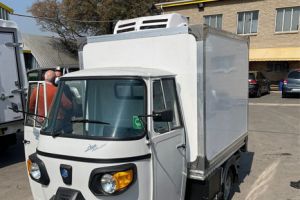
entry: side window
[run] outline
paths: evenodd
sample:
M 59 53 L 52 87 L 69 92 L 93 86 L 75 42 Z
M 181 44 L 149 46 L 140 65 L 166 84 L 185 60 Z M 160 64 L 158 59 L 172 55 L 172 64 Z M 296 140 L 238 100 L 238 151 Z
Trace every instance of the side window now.
M 26 114 L 25 121 L 25 126 L 41 127 L 42 124 L 45 118 L 41 117 L 35 116 L 36 115 L 46 116 L 47 109 L 45 109 L 44 96 L 44 88 L 45 86 L 43 82 L 31 82 L 29 84 L 27 96 L 27 101 L 26 112 L 31 114 Z
M 173 117 L 173 121 L 169 123 L 167 122 L 154 122 L 154 131 L 160 133 L 169 132 L 167 131 L 173 130 L 182 126 L 180 114 L 179 110 L 179 106 L 178 99 L 176 94 L 176 90 L 175 83 L 174 79 L 164 79 L 161 81 L 154 81 L 153 84 L 153 107 L 154 111 L 169 110 L 173 110 L 174 115 Z
M 165 109 L 166 108 L 164 100 L 163 92 L 161 82 L 159 81 L 154 81 L 153 84 L 153 110 L 156 111 L 160 111 Z M 169 127 L 167 122 L 154 122 L 154 131 L 158 133 L 162 133 L 167 132 L 169 131 Z
M 166 105 L 166 109 L 171 110 L 173 110 L 174 116 L 173 115 L 173 120 L 170 124 L 170 128 L 171 130 L 181 127 L 181 120 L 179 110 L 179 104 L 178 99 L 176 94 L 176 90 L 175 83 L 174 79 L 164 79 L 166 80 L 162 80 L 164 94 Z

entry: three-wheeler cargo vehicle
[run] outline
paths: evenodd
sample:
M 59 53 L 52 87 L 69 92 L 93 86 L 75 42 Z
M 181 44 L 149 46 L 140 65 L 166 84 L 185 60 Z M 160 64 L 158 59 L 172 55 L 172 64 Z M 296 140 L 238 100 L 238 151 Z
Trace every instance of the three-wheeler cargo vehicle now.
M 24 126 L 23 124 L 24 116 L 22 112 L 17 113 L 13 112 L 10 108 L 12 104 L 17 105 L 22 111 L 25 104 L 25 93 L 27 89 L 27 80 L 24 62 L 22 47 L 22 41 L 20 33 L 17 26 L 15 22 L 8 20 L 0 20 L 0 71 L 1 69 L 0 76 L 0 149 L 4 150 L 3 149 L 11 145 L 16 143 L 16 133 L 23 131 Z
M 115 34 L 90 37 L 83 41 L 79 53 L 83 65 L 81 70 L 67 74 L 60 79 L 57 94 L 50 108 L 45 108 L 48 113 L 41 126 L 40 116 L 27 115 L 25 125 L 25 151 L 30 184 L 34 199 L 138 200 L 229 199 L 238 173 L 239 159 L 242 151 L 247 151 L 248 74 L 248 39 L 226 32 L 199 25 L 189 26 L 185 17 L 177 14 L 168 14 L 121 21 L 116 24 Z M 35 82 L 36 87 L 43 87 L 44 82 Z M 66 101 L 72 102 L 72 107 L 66 107 Z

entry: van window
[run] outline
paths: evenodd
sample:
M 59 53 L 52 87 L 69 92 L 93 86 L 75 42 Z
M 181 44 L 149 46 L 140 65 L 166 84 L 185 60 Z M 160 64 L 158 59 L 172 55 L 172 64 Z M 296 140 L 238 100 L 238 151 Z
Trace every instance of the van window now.
M 27 76 L 28 76 L 28 81 L 39 81 L 38 72 L 39 71 L 35 71 L 33 72 L 29 72 Z
M 300 79 L 300 71 L 294 71 L 290 73 L 289 72 L 288 78 L 295 79 Z
M 174 112 L 173 121 L 169 123 L 167 122 L 153 122 L 154 124 L 154 131 L 158 133 L 162 133 L 167 132 L 173 130 L 182 126 L 182 122 L 180 113 L 179 104 L 176 92 L 176 88 L 174 79 L 162 79 L 162 81 L 157 80 L 153 82 L 153 107 L 154 111 L 171 110 Z
M 249 73 L 249 79 L 254 80 L 255 80 L 255 76 L 254 73 Z
M 159 80 L 153 82 L 153 110 L 156 111 L 161 111 L 166 109 L 165 101 L 164 99 L 162 87 L 161 83 Z M 169 131 L 169 127 L 167 122 L 153 122 L 154 124 L 154 131 L 158 133 L 162 133 L 167 132 Z
M 146 114 L 146 89 L 144 81 L 139 79 L 128 79 L 117 78 L 113 79 L 66 80 L 62 79 L 58 91 L 58 93 L 49 115 L 49 119 L 42 130 L 43 134 L 58 134 L 65 137 L 75 137 L 96 139 L 125 140 L 135 139 L 143 137 L 145 132 L 144 125 L 139 116 Z
M 178 99 L 176 94 L 176 90 L 175 83 L 174 79 L 166 79 L 162 80 L 163 89 L 165 96 L 164 94 L 166 105 L 166 109 L 169 110 L 173 110 L 174 116 L 173 115 L 173 120 L 170 124 L 170 128 L 171 130 L 181 127 L 181 120 L 179 110 L 179 104 Z
M 25 124 L 26 126 L 39 127 L 43 124 L 45 118 L 44 118 L 49 108 L 45 107 L 45 95 L 44 97 L 45 82 L 30 82 L 29 84 L 27 96 L 27 102 L 26 111 L 27 113 L 25 117 Z

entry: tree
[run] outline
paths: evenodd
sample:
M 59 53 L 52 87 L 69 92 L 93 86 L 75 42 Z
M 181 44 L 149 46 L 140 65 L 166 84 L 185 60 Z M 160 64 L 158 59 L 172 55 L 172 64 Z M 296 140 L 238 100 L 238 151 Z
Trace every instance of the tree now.
M 150 15 L 151 13 L 151 8 L 154 3 L 162 2 L 164 0 L 37 0 L 28 11 L 32 13 L 33 16 L 38 17 L 37 22 L 43 30 L 54 32 L 60 36 L 62 42 L 68 50 L 75 53 L 77 49 L 76 42 L 77 38 L 80 37 L 112 33 L 114 25 L 118 20 Z

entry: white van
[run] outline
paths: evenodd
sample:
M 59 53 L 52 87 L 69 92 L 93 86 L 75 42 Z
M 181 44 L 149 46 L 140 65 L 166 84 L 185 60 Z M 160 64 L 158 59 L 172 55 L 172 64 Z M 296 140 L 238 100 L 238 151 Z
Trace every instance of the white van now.
M 2 20 L 0 18 L 0 71 L 1 69 L 0 76 L 0 148 L 7 147 L 8 145 L 15 144 L 16 140 L 16 133 L 22 131 L 24 126 L 23 123 L 23 112 L 16 113 L 11 110 L 12 105 L 16 105 L 23 110 L 23 106 L 25 101 L 25 93 L 27 89 L 27 79 L 25 69 L 24 60 L 22 52 L 22 41 L 16 24 L 12 21 Z
M 87 38 L 81 53 L 83 66 L 82 70 L 62 76 L 55 100 L 41 129 L 30 122 L 25 125 L 25 150 L 30 183 L 34 199 L 74 199 L 159 200 L 202 199 L 229 199 L 233 184 L 238 174 L 238 163 L 240 152 L 247 150 L 248 88 L 248 40 L 239 36 L 200 25 L 188 26 L 186 18 L 176 14 L 170 14 L 127 20 L 117 23 L 115 34 Z M 67 98 L 72 102 L 72 109 L 64 107 Z

